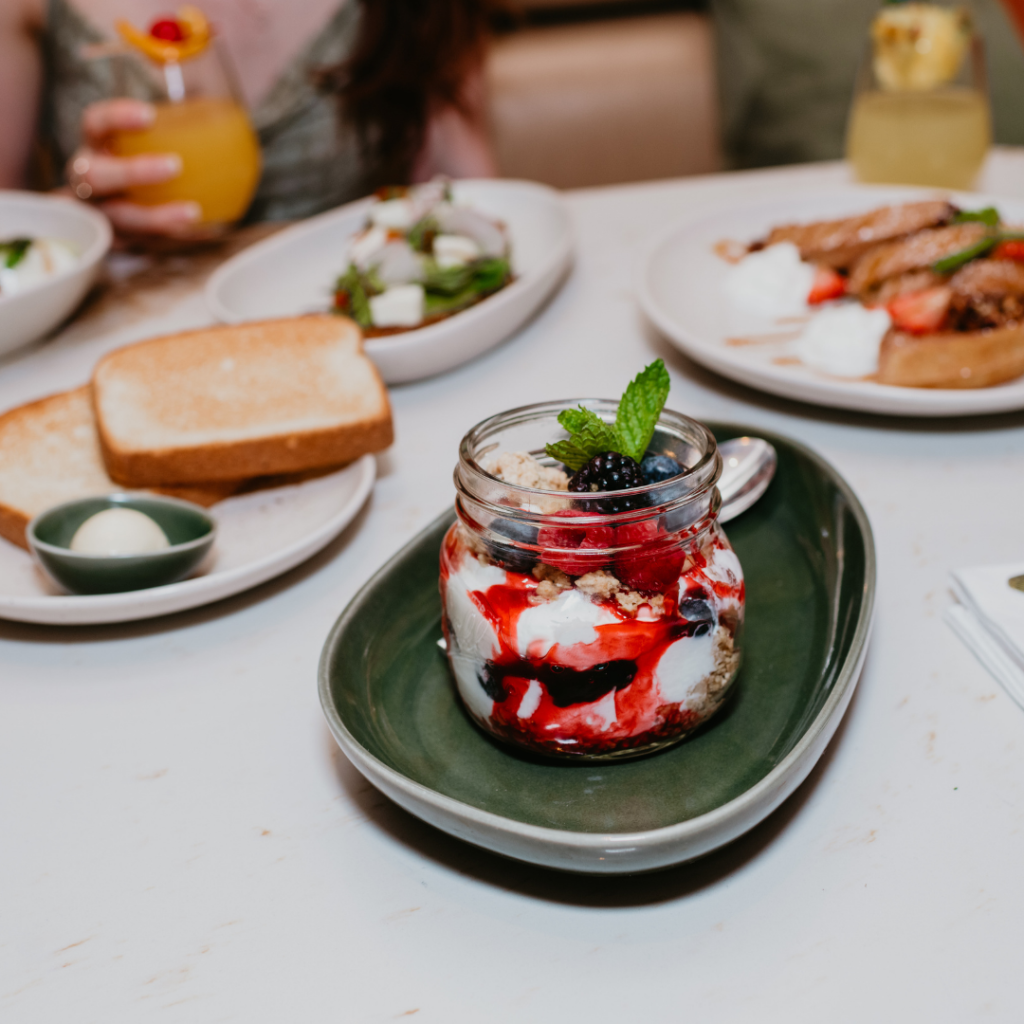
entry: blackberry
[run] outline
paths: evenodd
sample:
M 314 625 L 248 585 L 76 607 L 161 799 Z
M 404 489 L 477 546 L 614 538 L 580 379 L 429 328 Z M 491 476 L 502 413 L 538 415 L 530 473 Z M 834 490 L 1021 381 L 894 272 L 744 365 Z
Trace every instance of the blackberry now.
M 617 452 L 607 452 L 595 456 L 569 479 L 568 490 L 576 493 L 611 492 L 644 486 L 646 482 L 639 464 L 629 457 Z M 606 514 L 614 514 L 646 507 L 650 504 L 647 495 L 632 495 L 619 498 L 603 498 L 592 503 L 594 510 Z

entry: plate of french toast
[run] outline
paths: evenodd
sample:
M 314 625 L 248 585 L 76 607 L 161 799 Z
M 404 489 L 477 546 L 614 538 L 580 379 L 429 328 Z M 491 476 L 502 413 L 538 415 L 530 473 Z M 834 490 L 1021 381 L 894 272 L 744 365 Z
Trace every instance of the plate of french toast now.
M 894 415 L 941 416 L 995 413 L 1024 408 L 1024 202 L 972 194 L 854 185 L 734 208 L 673 225 L 651 245 L 637 273 L 640 306 L 656 327 L 693 360 L 725 376 L 764 391 L 821 405 Z
M 389 398 L 376 367 L 363 352 L 361 332 L 354 322 L 344 317 L 312 316 L 201 329 L 143 341 L 106 354 L 82 386 L 34 400 L 0 414 L 0 618 L 51 624 L 83 624 L 127 621 L 171 613 L 229 597 L 287 571 L 326 546 L 353 520 L 372 489 L 377 468 L 373 454 L 391 444 L 393 432 Z M 148 495 L 169 496 L 175 505 L 201 506 L 216 524 L 216 538 L 204 560 L 185 579 L 123 592 L 69 593 L 35 559 L 34 527 L 50 513 L 89 498 Z

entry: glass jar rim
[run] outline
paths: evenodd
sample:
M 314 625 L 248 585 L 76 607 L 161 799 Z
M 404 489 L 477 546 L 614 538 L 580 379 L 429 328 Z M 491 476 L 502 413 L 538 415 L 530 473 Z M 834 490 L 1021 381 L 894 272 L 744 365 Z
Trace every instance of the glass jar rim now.
M 619 403 L 616 399 L 580 398 L 544 402 L 521 406 L 493 415 L 477 424 L 464 435 L 459 446 L 459 462 L 453 475 L 460 499 L 481 507 L 492 514 L 512 517 L 539 523 L 565 524 L 564 518 L 525 507 L 553 497 L 582 501 L 643 496 L 651 498 L 651 504 L 634 511 L 616 513 L 590 512 L 577 514 L 575 520 L 580 525 L 607 522 L 625 523 L 649 518 L 707 497 L 717 516 L 717 502 L 709 496 L 721 474 L 722 464 L 714 434 L 699 421 L 670 409 L 662 409 L 655 431 L 674 437 L 699 451 L 698 460 L 667 480 L 617 491 L 580 493 L 524 486 L 505 481 L 484 469 L 477 458 L 493 449 L 479 450 L 484 442 L 503 428 L 547 417 L 556 418 L 562 411 L 582 405 L 612 422 Z M 496 484 L 512 495 L 521 495 L 519 506 L 489 501 L 482 493 L 485 488 Z

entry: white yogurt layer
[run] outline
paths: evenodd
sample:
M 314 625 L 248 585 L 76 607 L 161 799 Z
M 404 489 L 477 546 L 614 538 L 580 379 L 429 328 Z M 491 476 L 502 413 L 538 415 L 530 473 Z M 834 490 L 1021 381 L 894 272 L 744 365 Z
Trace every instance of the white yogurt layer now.
M 458 570 L 450 575 L 446 585 L 445 606 L 451 626 L 451 661 L 460 692 L 473 714 L 485 720 L 491 715 L 493 704 L 481 685 L 478 677 L 486 662 L 499 654 L 499 644 L 494 628 L 469 596 L 472 591 L 485 591 L 491 586 L 506 583 L 507 576 L 504 570 L 496 566 L 485 566 L 467 553 Z
M 729 301 L 742 308 L 771 317 L 795 316 L 807 313 L 807 302 L 812 289 L 815 273 L 813 266 L 801 260 L 798 248 L 793 243 L 783 242 L 749 254 L 728 271 L 722 286 Z
M 666 703 L 677 704 L 685 702 L 696 686 L 714 670 L 715 662 L 713 634 L 709 632 L 703 636 L 682 638 L 669 646 L 660 659 L 656 672 L 657 679 L 662 698 Z
M 881 340 L 891 324 L 890 316 L 883 308 L 869 309 L 856 302 L 823 309 L 811 320 L 795 343 L 795 351 L 803 363 L 835 376 L 846 377 L 862 377 L 877 372 Z
M 523 658 L 544 658 L 555 644 L 565 647 L 577 644 L 590 644 L 598 641 L 597 626 L 617 623 L 621 621 L 609 608 L 595 603 L 577 589 L 569 589 L 561 592 L 557 598 L 528 608 L 520 614 L 517 626 L 517 651 Z

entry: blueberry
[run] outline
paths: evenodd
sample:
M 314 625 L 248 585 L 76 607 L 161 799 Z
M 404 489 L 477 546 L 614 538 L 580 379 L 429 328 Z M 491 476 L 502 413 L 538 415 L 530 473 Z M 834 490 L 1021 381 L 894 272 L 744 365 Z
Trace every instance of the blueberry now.
M 501 519 L 493 520 L 490 527 L 492 533 L 508 538 L 509 544 L 491 542 L 488 547 L 493 559 L 509 570 L 525 573 L 529 573 L 538 559 L 534 551 L 521 549 L 520 545 L 536 545 L 538 541 L 538 529 L 533 525 L 510 519 Z
M 512 519 L 496 518 L 490 524 L 491 531 L 507 538 L 515 544 L 537 545 L 538 533 L 538 528 L 531 524 Z
M 717 624 L 715 613 L 708 601 L 690 598 L 682 600 L 679 604 L 678 608 L 679 616 L 687 621 L 687 635 L 694 636 L 703 636 L 713 630 Z
M 683 470 L 682 466 L 675 460 L 668 456 L 659 454 L 649 454 L 641 461 L 641 470 L 645 479 L 648 484 L 660 483 L 680 474 Z

